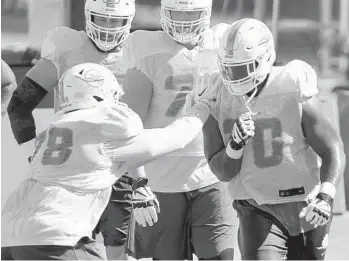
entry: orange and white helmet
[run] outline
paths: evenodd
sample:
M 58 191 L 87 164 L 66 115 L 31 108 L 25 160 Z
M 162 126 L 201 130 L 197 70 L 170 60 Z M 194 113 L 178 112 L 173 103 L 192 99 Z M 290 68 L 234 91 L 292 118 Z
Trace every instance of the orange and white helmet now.
M 103 51 L 109 51 L 113 49 L 117 46 L 121 44 L 128 36 L 130 32 L 131 24 L 135 15 L 135 0 L 86 0 L 85 5 L 86 32 L 90 38 L 96 45 L 100 49 Z M 97 25 L 94 21 L 96 17 L 116 19 L 120 19 L 122 23 L 122 26 L 115 28 L 111 28 Z
M 160 15 L 161 17 L 160 21 L 163 29 L 171 38 L 180 43 L 185 44 L 190 42 L 198 37 L 206 31 L 210 26 L 210 21 L 212 9 L 212 0 L 161 0 L 161 11 Z M 191 21 L 177 21 L 173 20 L 172 16 L 172 12 L 177 12 L 199 12 L 199 18 Z
M 247 18 L 248 19 L 241 19 L 233 23 L 225 32 L 219 48 L 218 61 L 219 70 L 224 84 L 229 91 L 234 95 L 244 95 L 253 90 L 257 91 L 257 86 L 265 80 L 270 72 L 276 58 L 273 36 L 269 28 L 259 20 Z
M 61 106 L 60 110 L 64 111 L 68 111 L 91 108 L 95 107 L 100 101 L 112 105 L 117 103 L 123 94 L 123 91 L 113 73 L 108 69 L 102 65 L 91 63 L 83 63 L 75 66 L 66 71 L 60 79 L 58 85 L 58 93 Z

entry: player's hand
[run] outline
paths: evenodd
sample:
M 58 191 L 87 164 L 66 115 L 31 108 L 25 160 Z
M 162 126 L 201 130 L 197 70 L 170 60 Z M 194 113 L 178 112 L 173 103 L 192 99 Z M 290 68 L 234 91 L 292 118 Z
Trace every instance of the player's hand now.
M 305 218 L 305 220 L 316 227 L 319 226 L 323 226 L 327 224 L 330 219 L 331 215 L 331 201 L 334 201 L 327 195 L 322 194 L 324 193 L 319 193 L 317 197 L 312 201 L 310 203 L 307 207 L 303 208 L 299 215 L 299 218 Z
M 151 190 L 149 186 L 145 186 L 137 189 L 133 192 L 133 213 L 136 221 L 143 227 L 149 226 L 153 226 L 158 220 L 158 214 L 160 211 L 160 207 L 159 202 L 155 194 Z
M 245 146 L 245 145 L 249 139 L 253 137 L 255 134 L 254 129 L 255 131 L 255 128 L 254 121 L 250 112 L 248 112 L 243 114 L 235 121 L 232 132 L 232 139 L 231 137 L 232 142 L 241 147 Z

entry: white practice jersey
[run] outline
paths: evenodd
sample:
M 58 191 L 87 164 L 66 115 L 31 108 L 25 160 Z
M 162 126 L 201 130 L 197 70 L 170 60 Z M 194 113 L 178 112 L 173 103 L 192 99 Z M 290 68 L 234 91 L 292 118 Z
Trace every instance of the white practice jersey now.
M 117 151 L 130 143 L 143 129 L 140 117 L 124 105 L 106 106 L 101 102 L 96 108 L 80 110 L 64 114 L 60 112 L 55 114 L 52 121 L 47 129 L 38 135 L 35 149 L 27 178 L 20 185 L 9 197 L 2 212 L 2 246 L 39 245 L 61 245 L 74 246 L 81 237 L 92 236 L 92 232 L 109 201 L 112 185 L 127 171 L 125 162 L 121 162 L 114 156 Z M 128 115 L 127 117 L 119 115 Z
M 116 52 L 106 53 L 99 50 L 84 31 L 79 31 L 66 27 L 59 27 L 48 32 L 43 42 L 41 52 L 41 57 L 50 61 L 55 65 L 57 72 L 57 82 L 66 71 L 78 64 L 85 63 L 97 63 L 105 66 L 113 72 L 121 86 L 122 86 L 124 76 L 127 70 L 127 60 L 123 60 L 123 50 Z M 59 105 L 58 95 L 55 95 L 55 112 L 59 110 L 60 103 Z M 42 86 L 48 90 L 47 86 Z M 127 40 L 123 43 L 126 44 Z M 55 87 L 55 93 L 57 90 Z
M 144 122 L 145 128 L 155 128 L 164 127 L 171 123 L 177 118 L 185 114 L 194 104 L 193 93 L 202 86 L 202 81 L 213 71 L 217 71 L 217 54 L 220 40 L 228 25 L 220 24 L 213 27 L 204 34 L 200 45 L 190 50 L 175 42 L 164 31 L 136 31 L 130 37 L 124 53 L 135 68 L 141 71 L 153 84 L 153 90 L 148 115 Z M 183 192 L 198 189 L 218 182 L 217 178 L 211 171 L 204 156 L 203 143 L 203 136 L 201 132 L 186 148 L 151 162 L 145 166 L 150 185 L 155 192 Z M 142 97 L 139 97 L 139 102 L 142 103 Z
M 244 147 L 242 164 L 240 173 L 230 182 L 230 190 L 234 199 L 253 199 L 259 204 L 273 204 L 300 201 L 305 200 L 309 194 L 320 181 L 320 175 L 319 160 L 317 155 L 306 141 L 302 129 L 302 111 L 303 103 L 318 93 L 316 72 L 310 66 L 301 60 L 295 60 L 282 67 L 274 67 L 264 88 L 258 96 L 251 102 L 250 109 L 258 114 L 253 117 L 255 124 L 255 135 Z M 243 96 L 234 96 L 224 86 L 219 74 L 212 76 L 218 80 L 210 80 L 221 87 L 214 87 L 218 90 L 215 108 L 211 109 L 211 114 L 217 119 L 224 142 L 228 144 L 235 120 L 243 113 L 248 112 Z

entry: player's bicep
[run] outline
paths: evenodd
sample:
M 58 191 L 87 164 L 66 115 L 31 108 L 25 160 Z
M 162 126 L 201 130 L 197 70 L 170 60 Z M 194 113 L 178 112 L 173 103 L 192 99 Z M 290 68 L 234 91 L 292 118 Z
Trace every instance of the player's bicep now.
M 57 84 L 58 82 L 58 76 L 57 69 L 53 62 L 44 58 L 41 58 L 36 64 L 35 66 L 30 69 L 26 75 L 29 78 L 35 82 L 43 88 L 48 92 L 52 91 Z
M 343 142 L 340 136 L 339 130 L 334 127 L 334 125 L 326 115 L 321 108 L 321 103 L 315 95 L 303 105 L 302 125 L 304 134 L 307 142 L 322 159 L 322 164 L 320 174 L 321 182 L 326 181 L 337 184 L 344 171 L 345 163 L 345 158 Z
M 342 143 L 339 132 L 326 114 L 322 109 L 321 103 L 316 95 L 311 98 L 305 102 L 303 106 L 302 125 L 303 131 L 308 144 L 310 144 L 316 153 L 320 156 L 325 153 L 333 147 Z
M 147 116 L 153 91 L 153 85 L 146 75 L 140 71 L 136 69 L 129 69 L 126 74 L 124 80 L 123 88 L 125 93 L 121 99 L 125 103 L 141 117 L 143 122 Z

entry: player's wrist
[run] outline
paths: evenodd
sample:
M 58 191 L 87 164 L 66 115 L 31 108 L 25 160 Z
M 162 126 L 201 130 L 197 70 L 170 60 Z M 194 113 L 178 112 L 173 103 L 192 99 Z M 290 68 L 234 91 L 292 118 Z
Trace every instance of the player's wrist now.
M 329 197 L 330 198 L 331 198 L 333 202 L 333 200 L 335 197 L 336 192 L 336 188 L 334 184 L 326 181 L 321 184 L 320 190 L 318 194 L 319 195 L 326 195 L 325 198 Z M 325 196 L 321 196 L 323 197 Z
M 146 177 L 139 177 L 141 178 L 137 178 L 133 180 L 132 189 L 134 191 L 138 189 L 138 188 L 145 187 L 147 186 L 148 180 Z
M 243 153 L 243 145 L 236 143 L 232 138 L 227 145 L 226 148 L 226 153 L 229 158 L 234 159 L 240 159 L 242 157 Z

